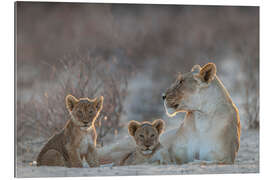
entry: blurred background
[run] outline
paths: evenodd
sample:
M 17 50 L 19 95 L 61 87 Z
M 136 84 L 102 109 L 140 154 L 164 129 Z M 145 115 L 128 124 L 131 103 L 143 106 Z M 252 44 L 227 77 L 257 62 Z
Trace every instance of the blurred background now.
M 17 141 L 17 156 L 23 155 L 23 161 L 32 161 L 37 155 L 42 146 L 52 134 L 61 130 L 69 117 L 65 105 L 65 96 L 70 93 L 77 97 L 86 97 L 93 98 L 100 95 L 105 97 L 103 110 L 96 123 L 98 135 L 98 147 L 117 139 L 121 136 L 127 136 L 127 124 L 130 120 L 149 121 L 159 118 L 166 120 L 166 128 L 169 129 L 180 123 L 179 119 L 183 119 L 184 114 L 180 113 L 174 118 L 169 118 L 165 115 L 161 95 L 171 84 L 175 79 L 178 72 L 188 72 L 194 64 L 203 65 L 208 62 L 216 62 L 218 75 L 228 90 L 233 100 L 239 109 L 242 129 L 259 129 L 259 7 L 199 6 L 171 5 L 108 4 L 70 3 L 48 3 L 16 2 L 16 21 L 17 83 L 17 121 L 16 125 Z

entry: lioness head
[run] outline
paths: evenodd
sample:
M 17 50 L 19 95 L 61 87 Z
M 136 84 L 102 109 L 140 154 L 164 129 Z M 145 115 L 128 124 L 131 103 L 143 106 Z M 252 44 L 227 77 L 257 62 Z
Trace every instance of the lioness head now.
M 101 96 L 98 98 L 92 99 L 86 98 L 82 98 L 78 99 L 71 95 L 67 95 L 66 100 L 66 106 L 72 118 L 72 121 L 78 126 L 87 128 L 91 126 L 94 122 L 95 120 L 98 116 L 103 106 L 103 96 Z
M 159 144 L 159 135 L 163 132 L 164 126 L 164 121 L 160 119 L 156 120 L 151 123 L 149 122 L 145 122 L 141 123 L 136 121 L 131 121 L 128 126 L 129 134 L 133 137 L 135 141 L 137 146 L 136 148 L 144 155 L 152 154 L 155 149 Z
M 191 71 L 184 74 L 179 74 L 174 83 L 167 90 L 163 96 L 164 104 L 166 111 L 167 115 L 174 116 L 178 112 L 185 111 L 196 110 L 205 102 L 201 102 L 201 90 L 208 88 L 216 76 L 216 67 L 214 63 L 208 63 L 201 68 L 199 65 L 194 65 Z

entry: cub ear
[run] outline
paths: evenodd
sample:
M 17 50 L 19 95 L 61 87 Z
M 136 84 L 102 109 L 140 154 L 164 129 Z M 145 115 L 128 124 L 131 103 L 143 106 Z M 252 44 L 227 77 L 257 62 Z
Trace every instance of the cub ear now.
M 153 127 L 155 127 L 160 135 L 163 131 L 165 127 L 165 123 L 162 119 L 158 119 L 152 122 Z
M 133 120 L 129 122 L 128 127 L 129 134 L 132 136 L 135 136 L 136 129 L 137 130 L 140 126 L 142 124 L 136 121 Z
M 78 98 L 77 100 L 74 96 L 70 95 L 67 95 L 66 98 L 66 105 L 67 109 L 71 112 L 73 109 L 75 105 L 78 101 Z
M 103 96 L 98 97 L 100 98 L 96 98 L 96 102 L 95 100 L 97 110 L 100 111 L 101 110 L 103 106 L 103 102 L 104 98 Z
M 216 74 L 216 65 L 213 63 L 209 63 L 205 65 L 204 65 L 200 71 L 199 74 L 200 79 L 204 82 L 210 83 L 208 82 L 210 82 L 215 78 Z

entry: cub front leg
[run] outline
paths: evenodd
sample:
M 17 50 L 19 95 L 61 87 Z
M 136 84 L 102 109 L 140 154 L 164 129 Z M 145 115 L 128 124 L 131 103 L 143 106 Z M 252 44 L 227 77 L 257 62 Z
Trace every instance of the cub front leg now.
M 73 149 L 69 151 L 69 157 L 70 157 L 69 161 L 71 162 L 68 164 L 72 166 L 70 167 L 83 167 L 82 162 L 80 156 L 80 155 L 77 151 L 76 149 Z
M 99 161 L 97 151 L 94 147 L 89 146 L 88 149 L 86 156 L 86 160 L 89 166 L 92 167 L 98 167 L 99 165 Z

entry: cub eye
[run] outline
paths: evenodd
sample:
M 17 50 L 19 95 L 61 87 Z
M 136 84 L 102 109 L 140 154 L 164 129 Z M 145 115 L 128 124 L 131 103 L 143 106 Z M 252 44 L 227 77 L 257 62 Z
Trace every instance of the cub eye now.
M 93 112 L 93 110 L 91 110 L 90 109 L 89 114 L 92 114 Z
M 149 137 L 153 138 L 155 135 L 153 134 Z
M 81 112 L 83 111 L 77 111 L 76 115 L 80 117 L 81 117 L 83 113 Z
M 142 138 L 144 138 L 144 135 L 140 134 L 139 136 Z

